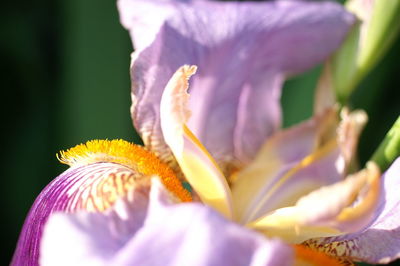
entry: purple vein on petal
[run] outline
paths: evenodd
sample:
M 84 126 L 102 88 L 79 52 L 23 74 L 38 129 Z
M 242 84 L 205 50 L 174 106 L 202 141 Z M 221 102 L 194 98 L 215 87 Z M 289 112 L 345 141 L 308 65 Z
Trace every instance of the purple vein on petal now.
M 118 196 L 124 195 L 134 187 L 139 188 L 139 180 L 142 175 L 134 172 L 130 168 L 114 163 L 96 163 L 88 165 L 70 168 L 51 182 L 39 195 L 29 211 L 20 235 L 11 265 L 17 266 L 22 265 L 34 266 L 38 265 L 39 251 L 39 247 L 44 225 L 50 214 L 57 211 L 70 212 L 74 212 L 79 210 L 96 211 L 102 211 L 110 207 L 116 200 Z M 145 185 L 139 189 L 134 189 L 138 192 L 132 196 L 137 199 L 147 197 L 148 189 Z M 144 180 L 140 180 L 141 183 L 145 184 Z

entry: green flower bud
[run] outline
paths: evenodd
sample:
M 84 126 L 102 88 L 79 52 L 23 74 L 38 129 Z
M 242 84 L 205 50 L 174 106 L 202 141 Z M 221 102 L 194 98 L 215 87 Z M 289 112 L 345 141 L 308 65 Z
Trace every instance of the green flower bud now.
M 318 85 L 318 90 L 327 89 L 333 89 L 336 94 L 336 98 L 340 103 L 345 104 L 351 94 L 359 83 L 378 62 L 386 52 L 395 39 L 400 29 L 400 0 L 349 0 L 345 5 L 347 9 L 356 15 L 359 21 L 349 34 L 341 47 L 325 65 L 325 70 L 321 79 L 326 80 Z M 327 79 L 332 84 L 325 84 Z

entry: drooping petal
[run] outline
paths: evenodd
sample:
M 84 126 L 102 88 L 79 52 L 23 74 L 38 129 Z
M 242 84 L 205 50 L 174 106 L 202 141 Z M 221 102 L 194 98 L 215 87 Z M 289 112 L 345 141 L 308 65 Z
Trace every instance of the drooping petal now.
M 190 116 L 190 111 L 187 106 L 189 96 L 187 93 L 189 77 L 196 71 L 196 66 L 183 66 L 177 70 L 167 85 L 161 100 L 161 125 L 166 143 L 169 145 L 186 178 L 194 189 L 199 195 L 203 202 L 215 208 L 229 218 L 232 216 L 231 196 L 229 187 L 224 176 L 215 161 L 204 147 L 187 127 L 186 123 Z
M 68 212 L 75 212 L 79 210 L 95 211 L 104 210 L 113 204 L 118 196 L 125 194 L 127 190 L 131 189 L 139 184 L 137 181 L 142 179 L 140 175 L 135 174 L 132 170 L 124 166 L 113 163 L 97 163 L 75 168 L 71 168 L 58 177 L 43 190 L 34 203 L 26 219 L 20 235 L 15 253 L 11 264 L 16 266 L 23 265 L 38 265 L 39 251 L 39 247 L 42 235 L 44 225 L 50 214 L 57 211 Z M 137 187 L 137 194 L 134 195 L 138 205 L 146 204 L 148 199 L 146 185 Z
M 397 159 L 387 171 L 382 175 L 383 189 L 383 198 L 377 212 L 376 219 L 363 231 L 338 237 L 311 240 L 306 243 L 314 248 L 318 249 L 334 256 L 342 256 L 353 260 L 366 262 L 374 264 L 379 263 L 388 263 L 400 257 L 400 202 L 398 189 L 400 185 L 400 159 Z
M 50 215 L 49 219 L 45 226 L 40 249 L 41 250 L 40 265 L 106 265 L 106 261 L 111 260 L 121 247 L 129 241 L 131 236 L 141 228 L 147 215 L 148 205 L 148 198 L 144 201 L 133 200 L 136 196 L 131 191 L 127 195 L 120 198 L 112 208 L 100 213 L 95 213 L 80 211 L 73 214 L 66 214 L 61 212 L 57 212 Z M 85 237 L 90 234 L 91 238 Z
M 232 223 L 226 220 L 211 208 L 195 203 L 180 204 L 172 205 L 168 203 L 170 199 L 160 183 L 154 180 L 151 191 L 151 199 L 145 222 L 139 230 L 129 224 L 136 218 L 128 212 L 122 216 L 116 209 L 106 213 L 54 214 L 46 226 L 42 248 L 42 256 L 41 261 L 43 266 L 52 265 L 95 265 L 204 265 L 292 265 L 294 253 L 292 248 L 277 240 L 268 240 L 256 233 Z M 130 208 L 127 201 L 121 201 L 121 205 L 126 209 Z
M 259 230 L 270 236 L 278 236 L 295 243 L 300 243 L 312 238 L 333 236 L 356 232 L 363 230 L 374 218 L 379 204 L 380 188 L 380 172 L 378 167 L 373 163 L 368 163 L 367 168 L 335 184 L 321 188 L 303 197 L 292 207 L 281 208 L 270 213 L 249 225 Z
M 300 72 L 320 62 L 337 48 L 353 21 L 353 17 L 344 11 L 341 6 L 331 2 L 322 3 L 301 1 L 251 2 L 240 3 L 236 2 L 196 1 L 119 0 L 118 4 L 122 23 L 130 31 L 134 44 L 139 50 L 135 52 L 131 70 L 132 80 L 132 115 L 136 129 L 140 132 L 146 145 L 164 155 L 167 149 L 161 131 L 159 117 L 159 106 L 162 93 L 169 79 L 177 68 L 185 64 L 193 64 L 199 67 L 198 75 L 194 76 L 190 92 L 192 96 L 190 103 L 193 114 L 188 126 L 220 164 L 249 162 L 255 155 L 264 140 L 279 128 L 281 114 L 279 101 L 281 84 L 287 74 Z
M 149 176 L 157 175 L 171 192 L 183 201 L 190 201 L 190 194 L 184 189 L 172 170 L 165 164 L 159 161 L 155 155 L 141 147 L 122 140 L 94 140 L 60 153 L 59 158 L 61 162 L 68 164 L 72 167 L 51 182 L 39 195 L 33 205 L 26 219 L 19 238 L 11 265 L 38 265 L 39 249 L 44 224 L 52 212 L 75 212 L 81 210 L 92 212 L 104 211 L 111 207 L 119 197 L 125 196 L 128 192 L 132 193 L 132 199 L 139 208 L 147 204 L 150 181 Z

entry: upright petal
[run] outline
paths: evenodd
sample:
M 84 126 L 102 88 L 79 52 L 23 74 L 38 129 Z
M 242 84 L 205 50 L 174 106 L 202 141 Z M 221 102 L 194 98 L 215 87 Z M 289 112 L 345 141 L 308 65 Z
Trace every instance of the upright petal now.
M 322 61 L 339 45 L 353 21 L 353 17 L 344 11 L 341 6 L 331 2 L 282 1 L 270 2 L 227 2 L 207 1 L 141 0 L 119 0 L 118 4 L 122 23 L 130 31 L 134 44 L 139 50 L 135 52 L 131 68 L 133 105 L 132 114 L 135 126 L 142 136 L 146 145 L 157 152 L 165 154 L 166 147 L 161 132 L 159 117 L 159 106 L 162 92 L 169 79 L 177 68 L 185 64 L 193 64 L 198 66 L 199 70 L 193 81 L 190 91 L 192 96 L 190 103 L 193 114 L 188 126 L 220 164 L 233 163 L 239 165 L 252 159 L 265 139 L 279 128 L 281 118 L 280 101 L 281 85 L 286 75 L 300 72 Z
M 388 263 L 396 259 L 400 258 L 400 202 L 398 189 L 400 185 L 400 157 L 392 165 L 382 176 L 383 188 L 383 198 L 377 211 L 376 218 L 365 230 L 359 232 L 338 237 L 311 240 L 306 243 L 310 246 L 334 256 L 339 256 L 346 257 L 353 260 L 366 262 L 374 264 L 379 263 Z
M 126 218 L 122 217 L 116 209 L 106 213 L 55 214 L 50 218 L 45 230 L 41 257 L 42 266 L 53 265 L 95 265 L 204 265 L 292 265 L 294 253 L 291 247 L 277 240 L 268 240 L 256 233 L 232 223 L 226 220 L 216 212 L 206 206 L 195 203 L 172 205 L 167 202 L 171 200 L 160 183 L 156 179 L 152 186 L 150 203 L 145 222 L 139 230 L 135 227 L 129 226 L 134 216 L 130 215 Z M 121 205 L 126 206 L 130 202 L 122 200 Z

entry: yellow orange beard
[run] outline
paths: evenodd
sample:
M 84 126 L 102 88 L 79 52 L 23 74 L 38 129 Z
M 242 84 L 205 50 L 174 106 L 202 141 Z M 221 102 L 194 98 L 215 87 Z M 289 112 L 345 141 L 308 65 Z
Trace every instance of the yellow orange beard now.
M 190 193 L 184 188 L 172 169 L 166 164 L 160 161 L 160 159 L 154 154 L 143 147 L 123 140 L 92 140 L 74 147 L 65 151 L 61 151 L 57 156 L 60 162 L 71 166 L 72 167 L 77 167 L 97 163 L 114 163 L 119 164 L 128 168 L 132 171 L 133 175 L 137 174 L 148 177 L 158 176 L 167 189 L 183 202 L 187 202 L 192 200 Z M 121 181 L 125 180 L 131 182 L 127 179 L 121 179 Z

